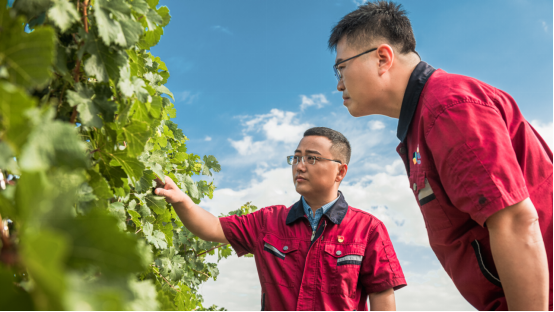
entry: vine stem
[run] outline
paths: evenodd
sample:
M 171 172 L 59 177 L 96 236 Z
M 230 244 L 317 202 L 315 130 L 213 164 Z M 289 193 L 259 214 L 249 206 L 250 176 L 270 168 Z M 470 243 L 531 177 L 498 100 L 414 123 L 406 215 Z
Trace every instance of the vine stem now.
M 207 253 L 215 249 L 217 249 L 226 245 L 228 244 L 222 244 L 217 246 L 216 246 L 210 249 L 203 252 L 197 254 L 197 256 L 199 256 L 203 254 Z
M 84 22 L 85 32 L 88 33 L 88 20 L 87 9 L 89 2 L 89 0 L 85 0 L 83 4 Z
M 174 285 L 173 285 L 162 275 L 161 274 L 157 269 L 156 271 L 156 267 L 154 265 L 150 265 L 154 268 L 154 272 L 155 272 L 161 277 L 162 277 L 167 284 L 176 291 L 180 293 L 181 293 L 181 291 L 175 288 Z
M 203 272 L 195 270 L 191 268 L 191 270 L 204 275 L 205 276 L 206 276 L 209 280 L 210 276 Z

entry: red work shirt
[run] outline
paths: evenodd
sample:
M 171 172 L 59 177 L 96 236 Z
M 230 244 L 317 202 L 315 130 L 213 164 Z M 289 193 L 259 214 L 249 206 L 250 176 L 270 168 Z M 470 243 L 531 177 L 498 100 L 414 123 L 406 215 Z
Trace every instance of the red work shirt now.
M 523 117 L 516 103 L 508 94 L 475 79 L 434 69 L 422 61 L 412 73 L 405 94 L 399 119 L 398 136 L 402 142 L 396 150 L 405 162 L 410 184 L 423 215 L 432 249 L 462 295 L 478 310 L 507 310 L 507 304 L 491 253 L 489 235 L 485 223 L 488 217 L 508 206 L 516 204 L 529 197 L 537 210 L 540 227 L 546 249 L 550 274 L 550 310 L 552 310 L 552 247 L 553 173 L 552 152 L 542 138 Z
M 391 288 L 398 289 L 406 285 L 405 279 L 388 234 L 382 222 L 369 213 L 349 206 L 342 195 L 322 216 L 317 229 L 313 232 L 300 200 L 289 208 L 280 205 L 267 207 L 247 215 L 219 218 L 225 235 L 239 257 L 248 253 L 254 254 L 262 291 L 261 302 L 262 310 L 368 310 L 367 300 L 369 293 L 380 292 Z

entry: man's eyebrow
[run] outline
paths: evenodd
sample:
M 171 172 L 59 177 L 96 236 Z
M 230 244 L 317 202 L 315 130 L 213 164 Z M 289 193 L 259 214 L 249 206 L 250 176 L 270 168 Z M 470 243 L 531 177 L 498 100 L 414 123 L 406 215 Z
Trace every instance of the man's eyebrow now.
M 321 155 L 321 153 L 317 151 L 311 150 L 306 150 L 306 153 L 318 154 Z
M 337 59 L 334 65 L 338 64 L 338 63 L 342 62 L 342 60 L 344 59 L 341 58 Z
M 321 153 L 317 151 L 313 150 L 306 150 L 306 153 L 318 154 L 321 155 Z M 301 151 L 297 149 L 294 153 L 302 153 Z

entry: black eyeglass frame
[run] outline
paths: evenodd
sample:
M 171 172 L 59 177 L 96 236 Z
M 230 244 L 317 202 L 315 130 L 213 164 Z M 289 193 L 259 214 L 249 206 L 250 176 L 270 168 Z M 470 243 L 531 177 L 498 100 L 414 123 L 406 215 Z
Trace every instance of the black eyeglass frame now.
M 333 65 L 333 69 L 338 82 L 339 81 L 342 79 L 342 75 L 340 72 L 340 71 L 337 66 L 350 60 L 360 56 L 374 51 L 378 49 L 377 48 L 373 48 L 371 49 L 366 51 L 342 61 L 338 62 Z
M 301 156 L 291 155 L 292 156 L 287 156 L 287 163 L 290 165 L 296 165 L 299 163 L 293 164 L 293 161 L 292 161 L 295 157 L 302 158 L 302 162 L 304 163 L 305 162 L 309 163 L 305 157 L 313 157 L 314 159 L 313 163 L 310 164 L 315 165 L 317 159 L 318 160 L 326 160 L 336 162 L 342 165 L 342 161 L 338 160 L 329 159 L 317 156 L 309 155 L 305 156 Z

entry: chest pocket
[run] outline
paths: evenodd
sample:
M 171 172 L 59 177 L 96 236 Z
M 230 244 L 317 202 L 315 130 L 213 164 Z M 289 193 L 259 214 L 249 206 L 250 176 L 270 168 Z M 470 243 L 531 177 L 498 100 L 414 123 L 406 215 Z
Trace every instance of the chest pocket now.
M 435 231 L 451 227 L 452 225 L 439 201 L 434 191 L 438 189 L 438 185 L 433 185 L 430 183 L 424 170 L 415 170 L 411 172 L 409 180 L 414 194 L 422 212 L 428 231 Z
M 298 247 L 299 243 L 297 240 L 289 239 L 283 239 L 271 234 L 266 234 L 263 239 L 261 247 L 262 251 L 258 254 L 262 256 L 260 263 L 261 265 L 260 277 L 264 283 L 277 284 L 287 287 L 293 287 L 298 278 L 299 270 L 299 262 Z
M 331 294 L 343 294 L 350 297 L 355 295 L 360 270 L 366 245 L 360 244 L 345 244 L 327 243 L 324 247 L 322 258 L 321 279 L 322 277 L 322 291 Z

